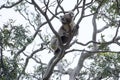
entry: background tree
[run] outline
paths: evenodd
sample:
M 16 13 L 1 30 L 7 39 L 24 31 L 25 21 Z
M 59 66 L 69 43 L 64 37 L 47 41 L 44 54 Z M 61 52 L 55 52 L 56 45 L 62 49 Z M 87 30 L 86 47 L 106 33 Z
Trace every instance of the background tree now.
M 118 0 L 72 0 L 69 1 L 73 5 L 69 5 L 67 0 L 15 0 L 17 1 L 11 0 L 8 0 L 1 2 L 0 9 L 0 15 L 1 19 L 0 28 L 0 80 L 50 80 L 61 80 L 65 78 L 71 80 L 108 80 L 112 79 L 115 80 L 119 80 L 120 72 L 120 54 L 119 56 L 120 50 L 120 38 L 119 34 L 120 20 L 120 1 Z M 59 20 L 59 16 L 64 14 L 71 10 L 75 13 L 75 23 L 80 26 L 79 35 L 75 38 L 65 47 L 61 46 L 62 52 L 56 57 L 54 57 L 53 52 L 50 47 L 49 44 L 52 35 L 58 35 L 57 31 L 61 25 Z M 91 30 L 89 35 L 83 36 L 88 33 L 89 30 Z M 10 9 L 14 13 L 8 13 Z M 84 27 L 84 35 L 81 29 Z M 12 17 L 4 20 L 7 16 Z M 91 26 L 89 25 L 86 26 L 87 23 L 91 23 Z M 86 41 L 84 37 L 89 37 Z M 70 8 L 66 8 L 67 5 Z M 84 42 L 81 40 L 85 40 Z

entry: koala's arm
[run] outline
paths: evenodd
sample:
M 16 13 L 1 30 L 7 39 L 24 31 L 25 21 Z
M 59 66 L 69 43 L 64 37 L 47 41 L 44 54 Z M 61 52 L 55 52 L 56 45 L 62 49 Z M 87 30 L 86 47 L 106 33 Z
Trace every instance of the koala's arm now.
M 72 30 L 74 36 L 77 36 L 79 31 L 79 25 L 77 25 L 73 28 L 73 32 Z

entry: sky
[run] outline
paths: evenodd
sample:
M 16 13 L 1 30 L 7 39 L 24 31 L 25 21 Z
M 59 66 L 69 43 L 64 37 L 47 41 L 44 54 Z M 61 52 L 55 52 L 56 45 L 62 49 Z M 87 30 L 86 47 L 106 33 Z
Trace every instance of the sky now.
M 80 42 L 85 43 L 91 40 L 92 40 L 92 34 L 91 34 L 93 30 L 92 23 L 92 16 L 87 18 L 86 19 L 85 17 L 79 25 L 80 25 L 79 32 L 79 36 L 78 34 L 77 38 L 79 41 Z M 0 11 L 0 26 L 1 28 L 3 23 L 6 23 L 7 20 L 8 22 L 8 19 L 16 19 L 16 23 L 21 24 L 21 23 L 25 23 L 26 22 L 24 18 L 17 13 L 12 9 L 3 9 L 1 10 Z M 64 1 L 63 5 L 66 11 L 67 11 L 71 10 L 72 6 L 73 5 L 75 4 L 75 0 L 69 0 L 69 3 L 68 0 L 64 0 Z M 46 51 L 42 52 L 46 54 L 40 55 L 42 60 L 44 63 L 48 63 L 48 62 L 53 56 L 53 54 L 49 54 Z M 109 29 L 104 32 L 103 33 L 103 34 L 107 34 L 106 40 L 107 39 L 109 41 L 113 35 L 109 34 L 109 33 L 113 32 L 111 33 L 115 33 L 113 29 L 111 28 Z M 74 66 L 77 65 L 78 60 L 80 56 L 77 56 L 73 63 L 70 67 L 72 68 L 76 67 Z M 73 54 L 69 54 L 64 57 L 65 58 L 69 61 L 71 62 L 72 61 L 72 57 L 74 56 Z M 99 23 L 98 28 L 102 28 L 100 27 L 105 26 L 104 22 L 102 20 L 98 20 L 100 21 L 96 21 Z M 56 29 L 56 25 L 57 26 L 62 24 L 58 21 L 60 20 L 53 20 L 54 24 L 54 28 Z M 35 43 L 29 47 L 28 46 L 28 50 L 29 50 L 30 47 L 34 48 L 33 47 L 33 45 L 35 45 L 37 41 L 37 38 Z M 27 71 L 32 72 L 31 67 L 29 67 L 28 66 Z M 34 63 L 34 61 L 30 60 L 30 63 L 32 63 L 32 65 L 30 64 L 27 65 L 32 66 Z M 5 0 L 0 0 L 0 5 L 4 3 Z M 115 48 L 116 45 L 113 45 L 112 49 L 115 50 L 116 50 L 116 46 Z M 68 76 L 64 76 L 64 79 L 61 79 L 63 80 L 65 79 L 68 80 Z M 50 28 L 46 28 L 49 26 L 47 26 L 44 28 L 48 30 Z M 89 64 L 86 60 L 85 64 Z M 28 51 L 27 50 L 28 54 L 30 51 Z M 85 47 L 81 47 L 79 48 L 83 48 Z M 74 47 L 77 45 L 72 46 Z M 99 35 L 101 35 L 100 33 Z M 118 49 L 119 51 L 119 48 Z

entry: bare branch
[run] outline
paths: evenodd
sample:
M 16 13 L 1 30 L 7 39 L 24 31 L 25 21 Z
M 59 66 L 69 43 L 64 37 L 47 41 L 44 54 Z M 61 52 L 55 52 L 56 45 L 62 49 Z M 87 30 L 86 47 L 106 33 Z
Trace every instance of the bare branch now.
M 38 49 L 31 53 L 32 54 L 28 57 L 27 57 L 23 68 L 20 74 L 18 75 L 17 80 L 19 80 L 22 74 L 24 73 L 27 66 L 29 62 L 29 61 L 34 55 L 35 54 L 40 51 L 44 50 L 45 48 L 44 49 L 42 45 L 41 48 Z
M 82 0 L 78 1 L 80 0 L 77 0 L 77 2 L 73 9 L 71 10 L 73 11 L 77 10 L 75 9 L 80 10 L 78 9 L 83 7 L 81 5 L 79 8 L 79 6 L 82 2 Z
M 119 55 L 120 51 L 116 51 L 104 50 L 91 50 L 93 51 L 89 50 L 84 50 L 77 49 L 73 49 L 66 52 L 68 53 L 77 51 L 78 52 L 83 52 L 84 51 L 86 55 L 87 54 L 92 55 L 96 53 L 104 53 L 108 52 L 111 53 L 118 53 Z
M 81 21 L 83 18 L 85 10 L 85 6 L 86 0 L 83 0 L 83 3 L 81 15 L 79 19 L 76 24 L 78 25 Z
M 113 42 L 115 40 L 118 34 L 120 26 L 120 21 L 119 19 L 119 23 L 117 27 L 115 35 L 113 39 Z
M 65 10 L 64 9 L 61 5 L 61 3 L 64 1 L 62 0 L 57 0 L 58 6 L 59 8 L 60 6 L 60 8 L 65 15 Z
M 95 43 L 96 42 L 97 32 L 97 27 L 96 22 L 97 14 L 98 13 L 94 14 L 92 21 L 93 27 L 93 32 L 92 39 Z M 96 50 L 97 49 L 97 45 L 95 44 L 93 44 L 93 49 Z
M 106 25 L 100 29 L 96 31 L 98 32 L 96 33 L 99 33 L 103 31 L 108 28 L 110 28 L 108 27 L 112 24 L 108 24 Z
M 44 4 L 46 8 L 44 13 L 46 14 L 49 7 L 50 0 L 48 0 L 48 2 L 45 1 L 47 0 L 44 0 Z
M 52 72 L 56 64 L 63 58 L 65 54 L 64 55 L 65 51 L 63 48 L 60 53 L 56 56 L 55 56 L 51 59 L 49 63 L 46 71 L 44 75 L 43 80 L 49 80 L 49 79 L 52 74 Z
M 61 43 L 62 43 L 60 38 L 58 34 L 53 27 L 53 25 L 51 23 L 49 17 L 48 19 L 48 15 L 46 15 L 44 11 L 40 8 L 34 0 L 32 0 L 32 2 L 34 5 L 41 13 L 45 18 L 46 20 L 49 25 L 49 26 L 53 32 L 57 37 L 60 42 Z
M 2 37 L 0 33 L 0 66 L 1 64 L 0 69 L 0 75 L 5 74 L 6 74 L 5 69 L 3 57 L 3 45 L 2 40 L 3 42 Z
M 83 63 L 85 59 L 91 55 L 90 53 L 84 53 L 84 50 L 83 50 L 79 59 L 78 63 L 76 67 L 72 72 L 70 76 L 70 79 L 68 80 L 76 80 L 76 78 L 79 74 L 80 71 L 83 66 Z
M 120 4 L 119 6 L 120 2 L 119 0 L 116 0 L 117 5 L 117 9 L 116 9 L 119 14 L 120 14 Z
M 13 5 L 7 6 L 6 7 L 4 3 L 0 8 L 0 9 L 5 8 L 11 8 L 17 5 L 23 1 L 24 0 L 21 0 L 17 1 L 18 2 L 11 4 Z

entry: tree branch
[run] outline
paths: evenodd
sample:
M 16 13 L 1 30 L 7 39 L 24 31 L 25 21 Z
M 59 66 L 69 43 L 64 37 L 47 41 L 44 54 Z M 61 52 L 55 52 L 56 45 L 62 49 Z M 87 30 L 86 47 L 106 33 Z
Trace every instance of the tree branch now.
M 83 3 L 81 15 L 79 19 L 76 24 L 77 25 L 80 23 L 83 18 L 85 10 L 85 6 L 86 0 L 83 0 Z
M 0 9 L 5 8 L 11 8 L 17 5 L 23 1 L 24 0 L 21 0 L 17 1 L 18 2 L 11 4 L 13 5 L 7 6 L 6 7 L 4 3 L 0 8 Z
M 47 68 L 45 73 L 43 77 L 43 80 L 49 80 L 49 79 L 52 74 L 54 68 L 57 63 L 63 58 L 65 54 L 65 50 L 63 48 L 60 53 L 56 56 L 53 57 L 50 61 Z
M 115 40 L 118 34 L 120 26 L 120 21 L 119 19 L 119 23 L 117 27 L 116 32 L 114 36 L 113 41 Z
M 22 74 L 24 73 L 27 66 L 29 62 L 29 61 L 34 55 L 35 54 L 40 51 L 44 50 L 45 48 L 44 49 L 42 45 L 41 48 L 38 49 L 32 52 L 30 56 L 26 58 L 26 60 L 23 68 L 20 74 L 18 75 L 17 80 L 19 80 Z
M 53 25 L 51 23 L 49 18 L 47 14 L 45 14 L 45 13 L 37 4 L 34 0 L 32 0 L 32 2 L 34 5 L 41 13 L 45 18 L 48 24 L 52 31 L 58 39 L 60 43 L 60 46 L 63 46 L 61 44 L 62 42 L 59 35 L 58 34 L 53 27 Z

